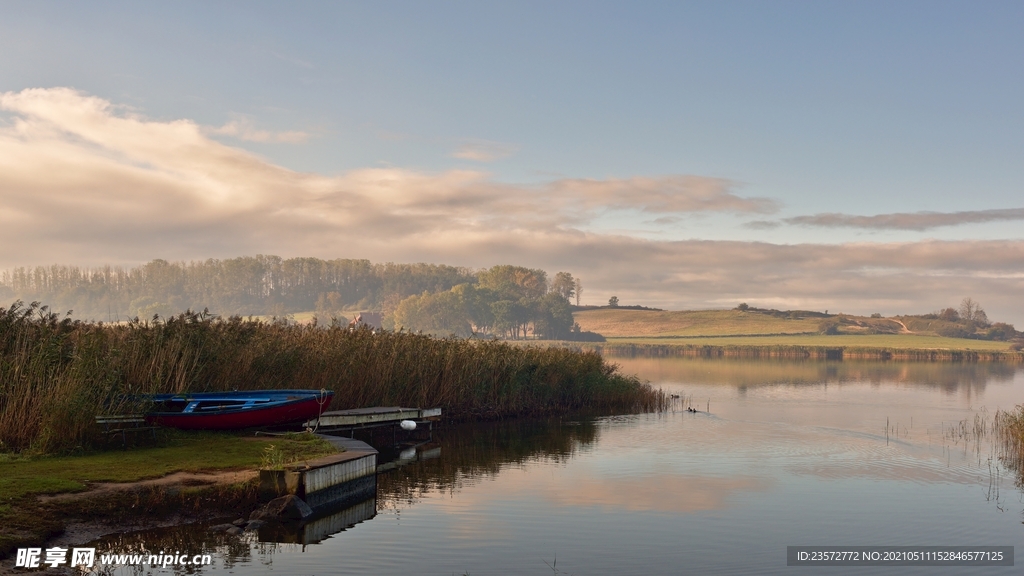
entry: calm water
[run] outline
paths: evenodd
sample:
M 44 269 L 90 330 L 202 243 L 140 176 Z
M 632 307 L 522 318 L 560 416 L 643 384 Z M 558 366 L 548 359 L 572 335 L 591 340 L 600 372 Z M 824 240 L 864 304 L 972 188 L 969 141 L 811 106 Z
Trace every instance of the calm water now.
M 965 440 L 949 431 L 960 421 L 990 418 L 996 410 L 1024 403 L 1024 372 L 1018 367 L 992 364 L 751 361 L 680 359 L 616 359 L 624 371 L 635 373 L 682 397 L 676 411 L 665 414 L 460 427 L 439 432 L 427 458 L 380 476 L 377 499 L 351 509 L 295 538 L 317 539 L 344 526 L 350 527 L 309 546 L 217 538 L 198 528 L 179 528 L 109 539 L 103 544 L 118 550 L 139 541 L 154 549 L 215 550 L 215 566 L 202 570 L 209 574 L 554 574 L 812 574 L 820 570 L 785 566 L 787 545 L 1012 545 L 1024 555 L 1024 499 L 990 438 Z M 1016 567 L 958 568 L 829 568 L 831 574 L 1019 574 L 1022 558 Z M 685 402 L 709 413 L 682 411 Z

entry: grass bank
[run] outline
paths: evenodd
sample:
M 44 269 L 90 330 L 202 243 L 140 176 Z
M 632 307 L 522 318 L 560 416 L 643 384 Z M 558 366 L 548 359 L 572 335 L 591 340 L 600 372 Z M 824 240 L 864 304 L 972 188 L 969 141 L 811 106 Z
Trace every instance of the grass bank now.
M 166 392 L 244 390 L 282 388 L 328 389 L 336 392 L 330 409 L 398 405 L 443 408 L 447 417 L 456 420 L 491 419 L 527 415 L 542 415 L 582 409 L 625 411 L 655 410 L 665 403 L 665 395 L 652 387 L 618 373 L 597 352 L 519 347 L 500 342 L 436 338 L 423 335 L 330 327 L 252 322 L 236 318 L 223 320 L 189 313 L 161 322 L 108 325 L 75 321 L 42 310 L 16 304 L 0 312 L 0 452 L 56 453 L 95 446 L 99 439 L 94 416 L 104 413 L 127 413 L 140 409 L 127 396 Z
M 840 360 L 891 360 L 975 362 L 979 361 L 1024 362 L 1024 353 L 1012 351 L 1005 343 L 967 340 L 980 345 L 962 348 L 886 346 L 886 336 L 879 336 L 880 342 L 873 345 L 874 336 L 815 336 L 804 337 L 766 337 L 699 339 L 615 339 L 606 343 L 591 345 L 587 349 L 610 356 L 647 357 L 766 358 Z M 928 340 L 959 340 L 928 337 L 919 337 Z M 985 346 L 1000 343 L 1001 347 Z M 914 338 L 904 336 L 890 338 Z
M 635 337 L 717 336 L 751 334 L 798 334 L 818 331 L 821 317 L 779 318 L 768 315 L 732 310 L 661 311 L 648 310 L 604 309 L 578 311 L 573 314 L 575 320 L 583 330 L 596 332 L 608 338 Z
M 666 337 L 608 338 L 607 345 L 649 344 L 664 345 L 766 348 L 771 347 L 787 347 L 904 350 L 946 350 L 988 352 L 1012 352 L 1009 342 L 908 334 L 895 335 L 889 334 L 825 335 L 821 334 L 787 335 L 774 335 L 765 335 L 706 337 Z
M 130 483 L 159 478 L 178 472 L 201 472 L 256 469 L 268 461 L 291 462 L 316 458 L 336 451 L 330 443 L 311 435 L 297 434 L 286 437 L 256 437 L 225 433 L 195 433 L 169 432 L 153 446 L 69 456 L 27 456 L 0 453 L 0 558 L 16 547 L 31 544 L 38 545 L 49 537 L 61 532 L 69 519 L 111 518 L 134 506 L 139 513 L 156 504 L 154 495 L 168 508 L 188 509 L 187 503 L 195 504 L 210 499 L 220 502 L 218 506 L 251 496 L 252 486 L 243 485 L 204 487 L 200 483 L 185 491 L 174 485 L 170 492 L 154 486 L 128 493 L 97 493 L 92 498 L 48 503 L 38 501 L 39 496 L 84 492 L 97 483 Z
M 1024 352 L 1013 350 L 1007 342 L 914 335 L 814 335 L 771 335 L 704 337 L 626 337 L 610 338 L 604 343 L 533 340 L 519 341 L 514 344 L 528 348 L 555 348 L 590 351 L 609 357 L 653 357 L 745 358 L 754 359 L 759 358 L 831 360 L 881 360 L 973 362 L 984 361 L 1018 363 L 1024 362 Z

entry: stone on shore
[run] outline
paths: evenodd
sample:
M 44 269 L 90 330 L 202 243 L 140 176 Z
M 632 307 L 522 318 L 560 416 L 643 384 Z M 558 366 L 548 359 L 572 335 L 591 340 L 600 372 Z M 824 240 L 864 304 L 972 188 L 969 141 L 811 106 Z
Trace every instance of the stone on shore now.
M 303 500 L 294 495 L 289 494 L 272 500 L 264 507 L 254 512 L 250 515 L 250 520 L 302 520 L 312 515 L 313 511 Z

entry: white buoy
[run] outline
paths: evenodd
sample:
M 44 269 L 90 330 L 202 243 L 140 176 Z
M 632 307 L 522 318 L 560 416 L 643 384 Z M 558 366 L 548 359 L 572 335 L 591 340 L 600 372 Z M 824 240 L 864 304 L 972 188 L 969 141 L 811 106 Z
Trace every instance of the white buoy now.
M 404 420 L 400 422 L 400 427 L 404 430 L 411 431 L 416 429 L 416 422 L 409 420 Z

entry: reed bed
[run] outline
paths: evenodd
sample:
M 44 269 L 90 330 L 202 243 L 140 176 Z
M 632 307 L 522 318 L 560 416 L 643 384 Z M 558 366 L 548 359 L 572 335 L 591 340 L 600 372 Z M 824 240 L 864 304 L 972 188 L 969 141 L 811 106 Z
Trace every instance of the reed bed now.
M 140 408 L 131 398 L 146 394 L 283 388 L 326 389 L 336 392 L 330 409 L 398 405 L 443 408 L 447 418 L 460 421 L 562 413 L 582 409 L 629 412 L 660 410 L 668 405 L 665 394 L 645 383 L 618 373 L 595 352 L 510 346 L 502 342 L 429 337 L 417 334 L 282 323 L 213 318 L 204 313 L 187 312 L 167 320 L 110 325 L 77 321 L 49 312 L 45 307 L 16 304 L 0 311 L 0 452 L 55 453 L 90 447 L 96 440 L 95 415 L 110 413 L 130 413 Z
M 1002 444 L 1002 454 L 1001 458 L 1006 466 L 1017 473 L 1017 485 L 1024 488 L 1024 405 L 1018 405 L 1014 410 L 1004 411 L 998 411 L 995 416 L 993 428 L 996 432 Z

